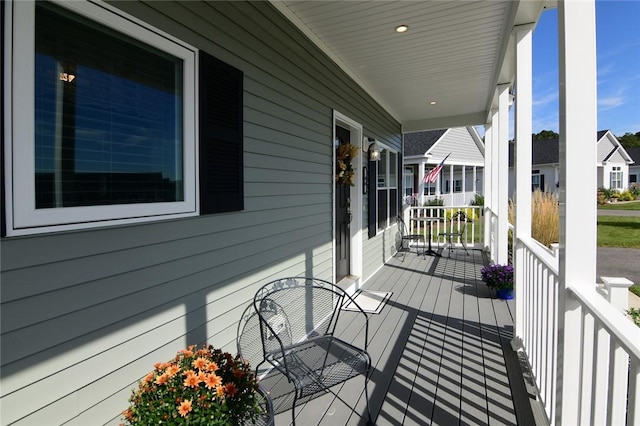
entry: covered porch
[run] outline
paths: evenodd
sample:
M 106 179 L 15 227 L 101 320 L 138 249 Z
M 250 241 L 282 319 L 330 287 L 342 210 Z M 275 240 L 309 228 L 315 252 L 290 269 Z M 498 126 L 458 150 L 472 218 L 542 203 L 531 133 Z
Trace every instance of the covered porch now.
M 399 253 L 379 270 L 363 287 L 368 291 L 393 292 L 380 313 L 369 315 L 369 349 L 373 365 L 369 383 L 370 408 L 375 425 L 414 424 L 418 425 L 487 424 L 515 425 L 520 424 L 544 424 L 525 370 L 524 377 L 517 353 L 509 345 L 513 338 L 514 302 L 497 299 L 480 279 L 480 270 L 488 260 L 485 252 L 473 249 L 468 256 L 463 250 L 453 250 L 451 257 L 424 257 L 414 249 L 406 253 Z M 366 412 L 362 378 L 356 378 L 342 385 L 337 392 L 354 410 L 329 393 L 310 401 L 297 409 L 297 423 L 311 425 L 366 424 Z M 281 376 L 269 375 L 261 383 L 270 390 L 278 414 L 275 420 L 278 425 L 289 424 L 291 420 L 289 389 Z M 362 340 L 358 326 L 350 327 L 350 320 L 357 315 L 344 311 L 340 335 L 356 344 Z

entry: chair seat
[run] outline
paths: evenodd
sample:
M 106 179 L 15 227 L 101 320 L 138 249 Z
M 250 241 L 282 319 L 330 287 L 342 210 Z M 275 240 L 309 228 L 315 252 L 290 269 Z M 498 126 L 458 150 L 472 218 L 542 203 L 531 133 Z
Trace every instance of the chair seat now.
M 298 344 L 286 347 L 284 357 L 280 351 L 269 353 L 266 358 L 273 366 L 292 381 L 296 382 L 296 387 L 304 389 L 301 397 L 324 391 L 328 388 L 362 374 L 366 374 L 370 365 L 370 357 L 367 352 L 331 335 L 324 335 L 304 341 Z

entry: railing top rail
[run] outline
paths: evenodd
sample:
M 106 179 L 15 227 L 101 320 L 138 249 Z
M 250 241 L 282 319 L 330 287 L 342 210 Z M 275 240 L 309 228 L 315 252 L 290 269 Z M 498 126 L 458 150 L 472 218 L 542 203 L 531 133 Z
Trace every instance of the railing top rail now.
M 638 360 L 640 360 L 640 328 L 635 325 L 601 296 L 591 287 L 585 288 L 574 286 L 568 286 L 567 291 L 578 299 L 583 306 L 607 329 L 607 331 L 617 339 L 628 354 Z
M 437 206 L 433 205 L 435 206 L 410 206 L 409 208 L 414 210 L 421 209 L 476 209 L 480 210 L 484 208 L 481 206 L 462 205 L 444 206 Z
M 550 251 L 536 240 L 530 237 L 528 238 L 518 238 L 517 242 L 523 245 L 537 256 L 545 265 L 549 270 L 557 276 L 559 275 L 558 266 L 558 262 L 556 258 L 552 255 Z

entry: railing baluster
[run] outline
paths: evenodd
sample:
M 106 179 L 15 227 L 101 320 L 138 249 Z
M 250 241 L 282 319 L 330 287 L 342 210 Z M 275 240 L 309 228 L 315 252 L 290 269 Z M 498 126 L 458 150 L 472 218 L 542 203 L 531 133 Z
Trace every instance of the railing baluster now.
M 629 360 L 628 356 L 624 349 L 617 340 L 611 341 L 610 360 L 613 364 L 613 368 L 609 376 L 609 386 L 608 417 L 608 425 L 624 425 L 626 417 L 626 403 L 628 383 L 627 381 Z
M 599 320 L 596 323 L 596 337 L 594 341 L 594 354 L 595 358 L 592 367 L 592 375 L 594 379 L 594 390 L 591 395 L 592 417 L 594 425 L 604 425 L 606 421 L 606 405 L 601 402 L 608 400 L 607 399 L 608 376 L 609 370 L 603 366 L 609 366 L 609 344 L 610 338 L 608 333 Z
M 640 359 L 636 358 L 632 358 L 630 364 L 629 386 L 628 393 L 628 408 L 627 425 L 636 425 L 640 424 Z

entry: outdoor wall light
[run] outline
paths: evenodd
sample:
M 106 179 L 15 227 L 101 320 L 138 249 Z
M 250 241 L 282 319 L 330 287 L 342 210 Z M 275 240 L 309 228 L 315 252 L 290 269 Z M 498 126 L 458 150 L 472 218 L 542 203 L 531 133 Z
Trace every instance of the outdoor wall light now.
M 364 143 L 370 143 L 370 144 L 368 148 L 369 160 L 372 161 L 380 161 L 381 149 L 374 138 L 365 138 L 366 142 Z

